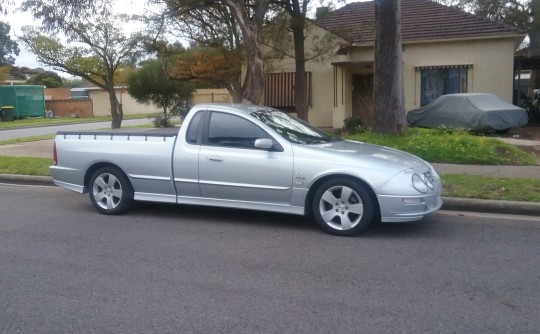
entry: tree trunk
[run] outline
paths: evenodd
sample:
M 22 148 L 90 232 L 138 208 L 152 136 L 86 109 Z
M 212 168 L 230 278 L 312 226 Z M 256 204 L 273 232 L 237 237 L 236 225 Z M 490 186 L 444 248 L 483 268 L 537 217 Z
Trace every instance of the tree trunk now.
M 243 1 L 235 0 L 222 0 L 228 6 L 238 25 L 242 33 L 247 62 L 246 71 L 246 75 L 243 86 L 243 102 L 258 104 L 263 93 L 264 85 L 264 77 L 263 62 L 259 45 L 259 33 L 262 26 L 265 15 L 269 5 L 269 0 L 257 0 L 254 7 L 247 6 Z
M 242 103 L 243 99 L 243 92 L 241 83 L 236 81 L 232 83 L 231 83 L 227 86 L 227 90 L 231 96 L 233 104 L 234 103 Z
M 401 26 L 401 0 L 374 0 L 375 26 L 375 52 L 374 56 L 373 119 L 372 129 L 374 132 L 388 134 L 402 134 L 406 129 L 407 125 L 404 104 L 403 78 L 402 59 Z
M 295 105 L 297 117 L 307 122 L 308 120 L 308 103 L 307 80 L 305 70 L 305 56 L 304 33 L 304 25 L 305 19 L 302 17 L 292 17 L 292 22 L 291 26 L 293 31 L 295 62 L 295 67 L 296 71 L 295 76 L 295 86 L 294 90 L 295 98 Z
M 123 111 L 122 104 L 118 101 L 114 87 L 114 85 L 107 85 L 107 90 L 109 94 L 109 99 L 110 103 L 112 120 L 111 127 L 113 129 L 117 129 L 121 127 L 121 125 L 123 118 Z
M 243 86 L 243 102 L 258 104 L 262 95 L 264 87 L 264 76 L 262 56 L 258 46 L 257 35 L 259 34 L 253 33 L 250 28 L 249 36 L 244 35 L 247 62 L 246 71 L 246 75 Z

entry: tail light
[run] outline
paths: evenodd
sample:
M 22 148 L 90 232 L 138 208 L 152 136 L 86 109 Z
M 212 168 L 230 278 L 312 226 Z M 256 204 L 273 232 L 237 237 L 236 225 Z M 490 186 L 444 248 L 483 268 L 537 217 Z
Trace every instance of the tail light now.
M 57 157 L 56 141 L 54 142 L 53 151 L 53 164 L 56 165 L 57 165 L 58 160 Z

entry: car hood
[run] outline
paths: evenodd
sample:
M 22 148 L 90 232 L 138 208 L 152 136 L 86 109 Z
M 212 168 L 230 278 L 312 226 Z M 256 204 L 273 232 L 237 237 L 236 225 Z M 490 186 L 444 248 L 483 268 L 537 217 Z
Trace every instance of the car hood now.
M 324 158 L 338 164 L 344 164 L 351 163 L 357 166 L 372 167 L 385 167 L 402 170 L 407 169 L 419 170 L 423 172 L 432 167 L 427 162 L 416 156 L 402 151 L 382 146 L 347 140 L 335 141 L 328 143 L 313 145 L 308 145 L 319 154 L 326 155 L 331 155 Z

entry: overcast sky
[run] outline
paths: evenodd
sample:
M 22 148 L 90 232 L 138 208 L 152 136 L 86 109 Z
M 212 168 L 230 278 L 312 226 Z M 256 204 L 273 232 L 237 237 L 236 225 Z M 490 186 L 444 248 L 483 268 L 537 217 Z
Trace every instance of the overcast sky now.
M 13 40 L 17 40 L 17 37 L 22 35 L 21 27 L 25 25 L 30 25 L 39 26 L 40 22 L 33 19 L 31 14 L 11 9 L 8 15 L 0 15 L 0 20 L 9 23 L 11 27 L 10 33 Z M 143 13 L 148 5 L 146 5 L 147 0 L 115 0 L 115 10 L 117 13 L 132 14 L 139 14 Z M 20 54 L 14 58 L 16 58 L 15 65 L 21 67 L 25 66 L 31 68 L 42 67 L 48 70 L 48 68 L 38 63 L 36 56 L 25 49 L 23 44 L 19 42 Z M 132 25 L 126 29 L 129 31 L 133 31 L 138 29 Z M 357 1 L 366 1 L 364 0 L 346 0 L 343 2 L 347 3 Z M 66 77 L 70 75 L 64 73 L 59 74 Z M 16 0 L 15 3 L 20 3 L 22 0 Z M 338 7 L 342 6 L 341 2 Z

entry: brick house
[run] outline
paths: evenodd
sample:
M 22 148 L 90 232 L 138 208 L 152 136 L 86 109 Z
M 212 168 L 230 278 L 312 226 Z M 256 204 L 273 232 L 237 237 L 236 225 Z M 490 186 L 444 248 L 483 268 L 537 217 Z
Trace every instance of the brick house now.
M 495 94 L 508 102 L 512 101 L 514 68 L 513 64 L 514 52 L 526 35 L 519 29 L 428 0 L 402 0 L 402 35 L 405 106 L 407 111 L 425 105 L 442 94 L 468 92 L 483 92 Z M 310 34 L 321 34 L 329 31 L 339 40 L 330 60 L 322 62 L 308 61 L 306 65 L 310 106 L 309 111 L 309 122 L 315 126 L 340 128 L 345 118 L 358 115 L 369 125 L 371 121 L 371 112 L 374 53 L 374 2 L 359 2 L 349 4 L 328 14 L 321 19 L 313 22 L 315 28 L 310 30 Z M 269 61 L 272 72 L 268 73 L 264 99 L 264 104 L 282 108 L 294 107 L 293 98 L 280 99 L 275 96 L 292 96 L 290 83 L 294 82 L 294 59 L 286 58 L 279 60 Z M 308 48 L 311 39 L 309 35 L 306 41 Z

